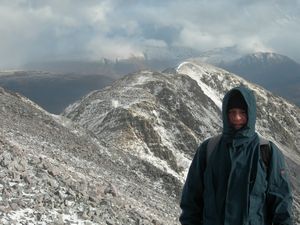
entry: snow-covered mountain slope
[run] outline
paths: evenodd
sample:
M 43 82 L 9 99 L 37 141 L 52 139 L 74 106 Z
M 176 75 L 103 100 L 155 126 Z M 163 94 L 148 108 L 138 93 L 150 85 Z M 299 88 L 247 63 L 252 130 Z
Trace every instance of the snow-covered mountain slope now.
M 208 96 L 200 89 L 195 81 L 189 77 L 177 74 L 166 74 L 146 71 L 124 77 L 116 82 L 110 87 L 92 93 L 73 105 L 67 108 L 64 115 L 96 134 L 100 140 L 106 142 L 109 148 L 115 146 L 120 146 L 122 150 L 139 157 L 182 180 L 189 164 L 190 157 L 201 140 L 212 135 L 219 130 L 221 122 L 219 116 L 220 110 Z
M 0 144 L 0 201 L 0 224 L 121 224 L 176 224 L 179 209 L 176 203 L 180 185 L 178 181 L 138 158 L 113 148 L 107 149 L 106 143 L 96 138 L 94 134 L 74 125 L 68 119 L 49 114 L 27 99 L 19 95 L 0 88 L 0 117 L 1 121 Z
M 299 171 L 300 159 L 299 143 L 300 125 L 299 108 L 274 95 L 266 90 L 224 70 L 209 65 L 192 62 L 184 62 L 179 65 L 175 72 L 170 71 L 163 73 L 145 71 L 129 75 L 117 81 L 111 86 L 99 91 L 95 91 L 69 107 L 65 110 L 64 115 L 95 134 L 99 140 L 105 141 L 109 149 L 113 149 L 117 146 L 122 151 L 129 155 L 133 155 L 147 162 L 163 172 L 183 181 L 191 159 L 200 142 L 206 138 L 220 132 L 222 125 L 220 111 L 222 97 L 226 91 L 235 86 L 243 84 L 253 89 L 257 97 L 258 111 L 257 130 L 263 135 L 269 138 L 281 147 L 290 166 L 292 179 L 295 189 L 295 207 L 299 208 L 299 193 L 296 187 L 300 185 L 296 175 Z

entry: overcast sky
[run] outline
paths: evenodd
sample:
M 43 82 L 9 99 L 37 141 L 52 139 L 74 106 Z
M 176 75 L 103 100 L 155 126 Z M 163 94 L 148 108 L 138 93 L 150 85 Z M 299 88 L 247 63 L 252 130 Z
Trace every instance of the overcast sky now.
M 11 67 L 17 67 L 28 62 L 67 59 L 87 59 L 96 60 L 103 57 L 112 58 L 123 58 L 142 55 L 144 46 L 172 47 L 177 46 L 189 47 L 203 51 L 221 47 L 236 46 L 241 52 L 266 51 L 272 51 L 286 55 L 300 63 L 300 0 L 211 0 L 84 0 L 0 0 L 0 68 Z

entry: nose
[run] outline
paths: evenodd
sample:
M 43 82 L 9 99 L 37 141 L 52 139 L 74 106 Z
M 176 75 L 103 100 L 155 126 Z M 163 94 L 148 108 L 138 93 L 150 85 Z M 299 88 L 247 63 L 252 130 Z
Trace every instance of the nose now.
M 239 113 L 235 113 L 234 116 L 235 119 L 238 120 L 242 119 L 242 115 Z

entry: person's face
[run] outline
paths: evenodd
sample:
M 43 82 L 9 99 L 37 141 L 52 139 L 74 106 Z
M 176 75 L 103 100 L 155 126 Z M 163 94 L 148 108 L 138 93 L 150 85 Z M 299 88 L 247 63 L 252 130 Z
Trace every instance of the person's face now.
M 243 127 L 247 124 L 247 120 L 248 120 L 246 111 L 242 109 L 238 108 L 233 108 L 229 110 L 228 115 L 229 123 L 237 130 Z

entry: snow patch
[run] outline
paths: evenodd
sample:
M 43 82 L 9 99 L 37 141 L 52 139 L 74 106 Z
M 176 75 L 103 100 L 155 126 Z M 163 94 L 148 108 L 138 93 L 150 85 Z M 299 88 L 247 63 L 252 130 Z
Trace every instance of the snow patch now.
M 216 104 L 219 109 L 223 108 L 222 107 L 222 100 L 221 102 L 222 97 L 219 95 L 217 91 L 213 89 L 203 82 L 201 80 L 202 77 L 205 76 L 209 76 L 209 75 L 206 70 L 202 67 L 200 67 L 200 66 L 190 62 L 184 62 L 178 66 L 177 71 L 179 71 L 184 74 L 188 75 L 190 77 L 195 80 L 204 93 L 206 95 Z M 186 68 L 182 68 L 186 65 L 193 65 L 191 66 L 193 67 L 189 66 Z
M 111 100 L 111 104 L 114 108 L 118 108 L 120 105 L 119 101 L 114 99 Z

